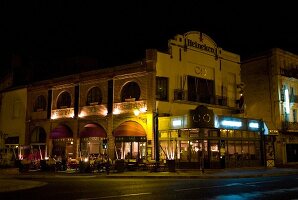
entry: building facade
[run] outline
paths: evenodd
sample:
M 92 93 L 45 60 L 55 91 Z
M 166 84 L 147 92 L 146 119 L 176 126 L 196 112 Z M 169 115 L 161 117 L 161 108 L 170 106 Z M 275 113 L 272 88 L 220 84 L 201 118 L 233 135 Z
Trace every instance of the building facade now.
M 159 117 L 159 121 L 158 125 L 159 133 L 160 158 L 162 161 L 170 159 L 176 159 L 178 167 L 183 168 L 191 167 L 194 168 L 209 168 L 251 166 L 263 165 L 264 158 L 262 149 L 263 143 L 262 134 L 264 134 L 263 122 L 260 120 L 251 121 L 252 119 L 243 118 L 243 83 L 241 82 L 240 61 L 240 56 L 222 49 L 211 38 L 205 34 L 200 32 L 189 32 L 182 35 L 178 35 L 168 43 L 169 49 L 167 53 L 161 52 L 151 51 L 147 58 L 156 64 L 156 106 Z M 251 128 L 252 123 L 256 123 L 255 128 Z
M 1 164 L 5 165 L 6 164 L 14 164 L 12 161 L 19 158 L 21 155 L 22 151 L 24 151 L 21 147 L 25 145 L 26 135 L 26 123 L 27 123 L 26 119 L 27 99 L 27 87 L 17 87 L 12 89 L 5 89 L 1 91 L 0 96 L 1 101 L 0 106 L 0 147 L 1 159 Z
M 124 160 L 130 162 L 138 162 L 144 160 L 151 160 L 163 163 L 174 161 L 178 168 L 213 168 L 258 166 L 264 164 L 264 135 L 266 131 L 266 126 L 263 121 L 258 118 L 248 118 L 244 117 L 243 85 L 241 81 L 240 56 L 222 49 L 206 34 L 199 32 L 188 32 L 182 35 L 177 35 L 168 41 L 168 52 L 163 52 L 148 48 L 144 60 L 135 63 L 103 69 L 32 83 L 28 87 L 26 114 L 26 126 L 24 136 L 25 144 L 36 159 L 44 159 L 52 157 L 82 160 L 96 157 L 107 156 L 113 160 Z
M 297 103 L 298 79 L 297 75 L 298 55 L 276 48 L 275 49 L 271 49 L 259 55 L 243 61 L 241 66 L 242 80 L 245 84 L 245 88 L 244 92 L 245 96 L 246 110 L 245 115 L 251 117 L 263 119 L 266 123 L 268 125 L 269 131 L 268 141 L 273 141 L 274 145 L 267 148 L 276 150 L 274 159 L 276 164 L 293 164 L 298 162 L 298 138 Z M 267 151 L 269 154 L 270 150 Z M 270 154 L 266 156 L 271 156 Z
M 153 99 L 153 84 L 154 74 L 151 67 L 145 62 L 138 62 L 132 64 L 118 67 L 94 71 L 32 84 L 28 90 L 28 106 L 27 115 L 30 122 L 28 127 L 29 133 L 27 144 L 33 146 L 37 149 L 41 149 L 44 157 L 54 156 L 57 157 L 66 157 L 70 159 L 87 158 L 91 155 L 96 157 L 101 156 L 109 156 L 110 159 L 131 159 L 136 160 L 155 156 L 150 154 L 153 144 L 153 136 L 152 113 L 155 107 Z

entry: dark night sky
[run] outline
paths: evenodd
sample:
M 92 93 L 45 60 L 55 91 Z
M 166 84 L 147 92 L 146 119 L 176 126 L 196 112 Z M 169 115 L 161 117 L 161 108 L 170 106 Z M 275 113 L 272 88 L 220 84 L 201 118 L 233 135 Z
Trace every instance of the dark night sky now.
M 207 1 L 194 0 L 172 1 L 134 1 L 99 1 L 85 1 L 81 3 L 74 1 L 31 1 L 16 2 L 1 3 L 0 21 L 1 29 L 0 43 L 1 55 L 1 73 L 9 69 L 11 55 L 18 55 L 28 62 L 47 62 L 68 57 L 81 56 L 91 57 L 98 60 L 98 67 L 105 67 L 129 63 L 144 58 L 146 48 L 155 48 L 161 50 L 167 48 L 167 41 L 177 34 L 182 34 L 188 31 L 200 31 L 210 36 L 222 48 L 238 54 L 243 58 L 249 55 L 274 47 L 278 47 L 298 54 L 298 16 L 294 5 L 281 1 L 286 4 L 281 6 L 280 2 L 270 1 L 266 3 L 251 5 L 243 1 L 233 4 L 222 1 Z M 22 64 L 25 69 L 28 64 Z M 52 65 L 52 71 L 56 69 Z

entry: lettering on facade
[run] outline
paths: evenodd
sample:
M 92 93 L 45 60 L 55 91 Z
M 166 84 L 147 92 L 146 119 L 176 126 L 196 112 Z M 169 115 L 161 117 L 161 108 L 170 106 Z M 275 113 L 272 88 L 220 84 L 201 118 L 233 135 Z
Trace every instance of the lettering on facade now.
M 199 66 L 196 66 L 195 69 L 195 73 L 202 76 L 206 76 L 207 74 L 207 69 Z
M 196 41 L 190 40 L 192 39 L 187 39 L 186 44 L 188 46 L 196 48 L 202 50 L 210 52 L 214 54 L 217 54 L 216 49 L 212 47 L 210 47 L 205 44 L 201 44 Z

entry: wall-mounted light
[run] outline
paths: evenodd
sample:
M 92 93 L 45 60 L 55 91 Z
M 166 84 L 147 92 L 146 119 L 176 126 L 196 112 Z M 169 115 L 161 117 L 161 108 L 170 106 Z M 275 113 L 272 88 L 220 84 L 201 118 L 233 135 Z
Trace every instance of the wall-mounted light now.
M 140 113 L 141 112 L 137 109 L 133 109 L 135 110 L 133 111 L 135 116 L 138 116 Z

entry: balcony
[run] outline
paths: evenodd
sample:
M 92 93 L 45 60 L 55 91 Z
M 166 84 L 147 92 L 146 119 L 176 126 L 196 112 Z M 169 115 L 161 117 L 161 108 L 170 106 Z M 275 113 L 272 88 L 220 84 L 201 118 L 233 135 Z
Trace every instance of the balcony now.
M 118 103 L 114 103 L 114 106 L 113 113 L 116 114 L 131 113 L 137 111 L 138 111 L 142 113 L 147 111 L 147 102 L 146 100 L 143 100 L 139 101 L 129 101 Z
M 60 109 L 52 110 L 51 115 L 51 119 L 67 118 L 73 118 L 74 116 L 74 108 L 62 108 L 64 109 Z
M 282 128 L 285 130 L 289 130 L 287 131 L 292 130 L 297 130 L 298 132 L 298 122 L 284 122 L 286 121 L 282 122 Z
M 106 116 L 107 114 L 107 106 L 103 104 L 99 105 L 96 104 L 96 105 L 85 106 L 81 107 L 81 109 L 79 113 L 79 117 L 93 116 L 97 115 L 95 116 Z

